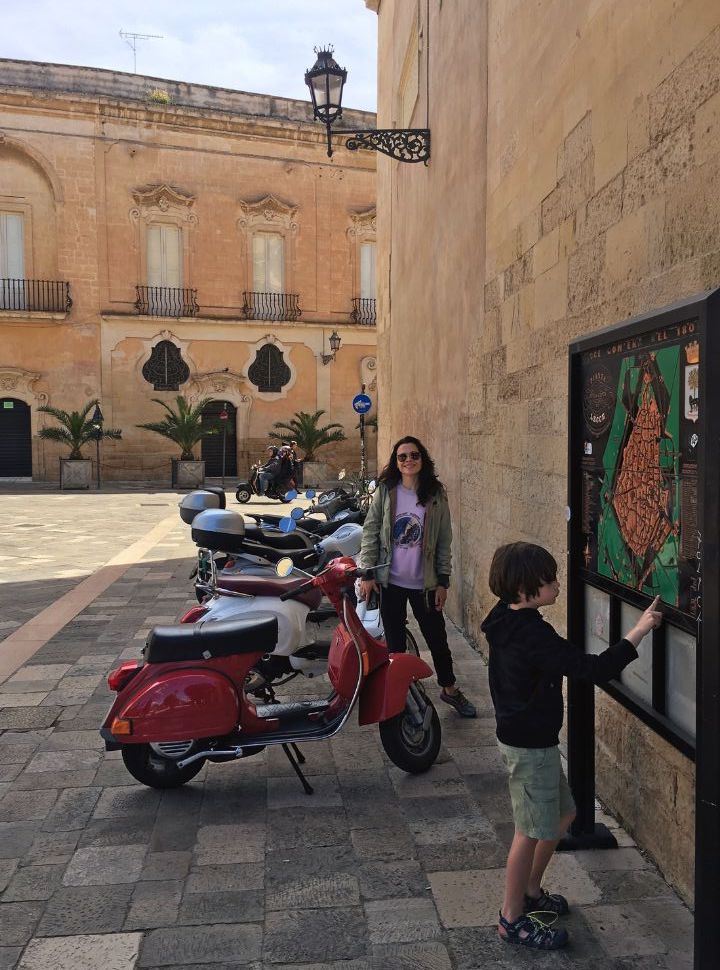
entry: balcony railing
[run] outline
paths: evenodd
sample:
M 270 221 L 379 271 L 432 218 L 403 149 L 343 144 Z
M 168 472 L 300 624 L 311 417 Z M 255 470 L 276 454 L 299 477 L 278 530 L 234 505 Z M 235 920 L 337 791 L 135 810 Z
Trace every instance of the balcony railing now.
M 245 319 L 280 321 L 294 321 L 298 320 L 302 312 L 299 306 L 299 295 L 290 293 L 254 292 L 243 292 L 244 303 L 242 312 Z
M 0 310 L 38 312 L 68 313 L 72 306 L 72 300 L 70 296 L 70 286 L 68 282 L 43 280 L 0 278 Z
M 353 308 L 350 315 L 351 322 L 356 324 L 369 325 L 376 325 L 376 298 L 352 298 Z
M 135 307 L 138 314 L 142 315 L 176 317 L 193 317 L 199 314 L 199 306 L 197 300 L 197 290 L 188 288 L 175 288 L 159 286 L 136 286 L 137 298 L 135 302 Z

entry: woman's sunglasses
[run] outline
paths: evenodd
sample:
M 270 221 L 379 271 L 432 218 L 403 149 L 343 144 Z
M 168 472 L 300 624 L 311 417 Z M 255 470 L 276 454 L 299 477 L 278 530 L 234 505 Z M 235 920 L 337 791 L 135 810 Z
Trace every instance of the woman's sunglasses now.
M 398 462 L 403 463 L 408 460 L 417 461 L 421 458 L 420 452 L 416 451 L 405 453 L 397 453 L 396 457 Z

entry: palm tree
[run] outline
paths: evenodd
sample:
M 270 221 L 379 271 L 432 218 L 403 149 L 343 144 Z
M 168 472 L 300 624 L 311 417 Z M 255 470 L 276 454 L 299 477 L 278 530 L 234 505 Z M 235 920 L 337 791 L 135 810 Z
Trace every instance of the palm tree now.
M 50 415 L 58 421 L 61 427 L 51 427 L 39 429 L 39 437 L 43 439 L 57 442 L 66 445 L 70 448 L 69 460 L 82 460 L 81 448 L 89 442 L 97 440 L 99 432 L 101 438 L 117 440 L 121 438 L 121 431 L 117 429 L 97 428 L 88 417 L 90 411 L 96 407 L 99 403 L 96 398 L 88 402 L 81 411 L 68 412 L 47 405 L 39 407 L 39 411 Z
M 304 452 L 304 461 L 311 462 L 315 460 L 315 451 L 328 444 L 347 440 L 340 424 L 335 422 L 321 427 L 317 426 L 320 419 L 325 413 L 324 409 L 311 413 L 299 411 L 287 422 L 275 422 L 273 427 L 278 430 L 270 432 L 269 437 L 276 440 L 297 440 L 298 447 Z
M 139 424 L 138 428 L 152 431 L 175 442 L 181 449 L 180 460 L 193 460 L 194 456 L 192 450 L 194 446 L 206 436 L 219 433 L 221 427 L 202 424 L 202 414 L 211 399 L 207 398 L 202 399 L 193 407 L 184 396 L 178 395 L 175 400 L 177 408 L 176 410 L 161 399 L 151 399 L 165 408 L 167 414 L 162 421 Z

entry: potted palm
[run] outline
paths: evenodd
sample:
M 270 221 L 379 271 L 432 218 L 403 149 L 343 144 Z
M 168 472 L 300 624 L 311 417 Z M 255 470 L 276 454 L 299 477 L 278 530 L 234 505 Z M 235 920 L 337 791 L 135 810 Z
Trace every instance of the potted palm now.
M 335 422 L 322 426 L 318 423 L 326 411 L 319 410 L 313 413 L 298 411 L 288 422 L 275 422 L 269 437 L 276 440 L 295 440 L 303 454 L 303 486 L 318 486 L 330 476 L 330 469 L 326 463 L 316 461 L 315 454 L 320 448 L 332 443 L 347 440 L 340 423 Z
M 68 458 L 60 458 L 60 489 L 76 489 L 89 488 L 92 480 L 92 460 L 83 458 L 82 449 L 85 445 L 100 438 L 117 440 L 121 438 L 121 431 L 117 429 L 108 429 L 100 427 L 91 420 L 90 412 L 99 405 L 98 399 L 94 399 L 86 403 L 82 410 L 69 412 L 47 405 L 37 408 L 40 412 L 50 415 L 59 423 L 60 427 L 46 427 L 39 430 L 39 437 L 44 440 L 52 441 L 65 445 L 71 449 Z
M 152 431 L 172 441 L 180 447 L 181 451 L 180 457 L 171 459 L 171 475 L 172 487 L 193 489 L 203 486 L 205 474 L 205 462 L 194 455 L 193 448 L 206 436 L 219 433 L 220 427 L 201 423 L 203 411 L 210 401 L 210 398 L 204 398 L 195 405 L 191 405 L 184 396 L 178 395 L 175 399 L 175 408 L 160 399 L 152 399 L 168 412 L 162 421 L 145 423 L 136 426 L 142 429 Z

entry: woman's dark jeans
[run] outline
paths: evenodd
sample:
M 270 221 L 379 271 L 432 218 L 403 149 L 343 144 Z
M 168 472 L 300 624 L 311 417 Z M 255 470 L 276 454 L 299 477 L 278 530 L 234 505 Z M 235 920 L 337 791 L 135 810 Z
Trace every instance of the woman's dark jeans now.
M 434 608 L 434 590 L 428 593 L 389 584 L 386 588 L 382 586 L 381 613 L 386 639 L 390 652 L 406 652 L 406 621 L 408 601 L 431 653 L 439 685 L 445 687 L 454 685 L 455 681 L 453 670 L 452 657 L 448 644 L 443 612 Z M 428 609 L 428 596 L 430 596 L 432 605 Z

